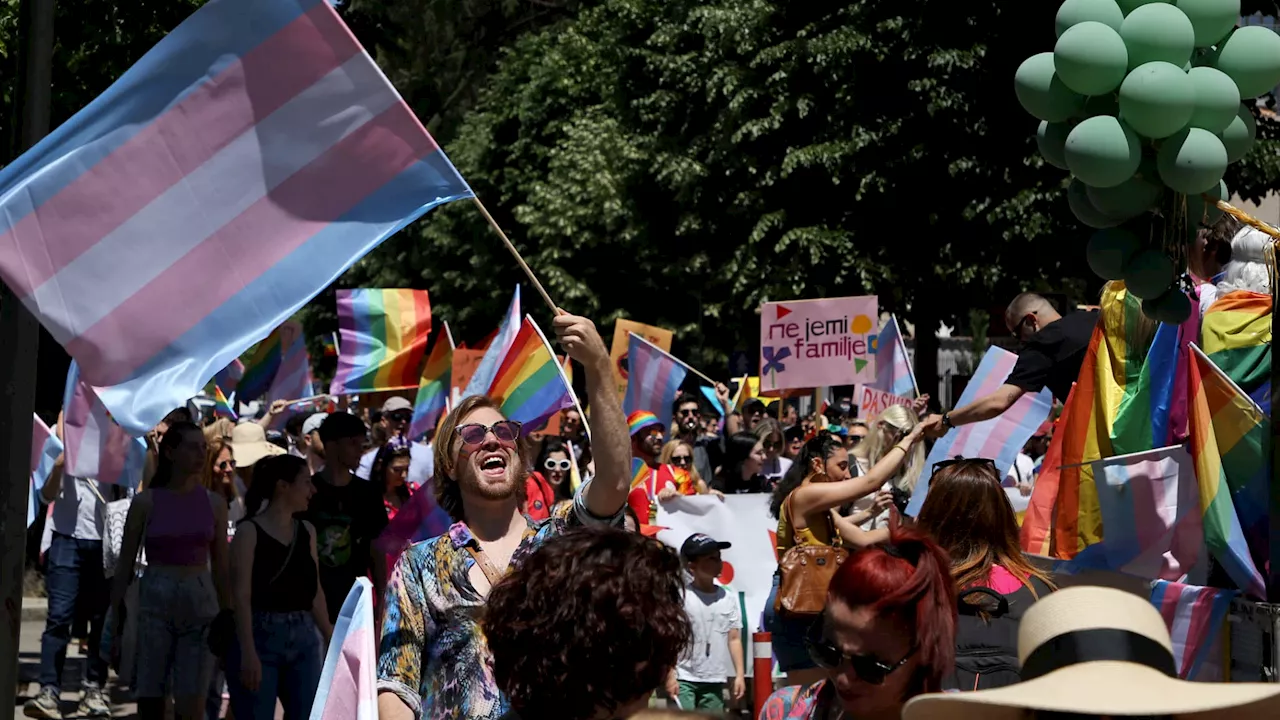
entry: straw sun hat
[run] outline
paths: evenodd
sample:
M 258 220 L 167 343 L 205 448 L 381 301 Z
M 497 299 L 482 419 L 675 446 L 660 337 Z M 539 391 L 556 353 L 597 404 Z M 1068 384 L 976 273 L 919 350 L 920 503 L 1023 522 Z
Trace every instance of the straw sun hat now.
M 285 450 L 267 441 L 264 428 L 256 422 L 246 422 L 236 425 L 232 431 L 230 443 L 234 460 L 237 466 L 242 468 L 251 466 L 265 457 L 285 454 Z
M 1218 716 L 1235 720 L 1280 720 L 1280 684 L 1187 682 L 1177 678 L 1169 633 L 1160 614 L 1146 599 L 1115 589 L 1081 586 L 1058 591 L 1035 603 L 1020 621 L 1018 649 L 1023 681 L 1014 685 L 986 691 L 931 694 L 916 697 L 905 706 L 903 720 L 1014 720 L 1034 717 L 1033 710 L 1099 716 L 1145 715 L 1205 719 Z

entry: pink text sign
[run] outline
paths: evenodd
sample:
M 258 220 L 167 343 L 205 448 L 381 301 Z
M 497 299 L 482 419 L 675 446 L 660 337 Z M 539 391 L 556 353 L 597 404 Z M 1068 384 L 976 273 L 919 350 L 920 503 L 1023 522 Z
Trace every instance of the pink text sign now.
M 853 404 L 859 406 L 859 418 L 870 418 L 878 415 L 890 406 L 896 405 L 911 406 L 913 400 L 865 385 L 858 385 L 853 400 Z
M 784 389 L 810 388 L 875 382 L 875 374 L 873 341 L 877 327 L 878 309 L 876 296 L 850 297 L 764 303 L 761 313 L 760 391 L 765 392 Z

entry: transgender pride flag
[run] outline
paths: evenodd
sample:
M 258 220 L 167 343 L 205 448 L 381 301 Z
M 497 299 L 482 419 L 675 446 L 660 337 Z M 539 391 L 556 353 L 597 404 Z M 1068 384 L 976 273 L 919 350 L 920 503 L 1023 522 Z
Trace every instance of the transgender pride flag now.
M 39 495 L 53 469 L 56 459 L 63 451 L 63 445 L 54 432 L 37 416 L 33 414 L 33 436 L 31 450 L 31 463 L 30 488 L 27 518 L 27 528 L 33 524 L 39 512 L 41 502 Z
M 1238 595 L 1237 591 L 1187 585 L 1159 580 L 1153 586 L 1151 601 L 1160 612 L 1170 632 L 1179 677 L 1186 680 L 1213 682 L 1222 682 L 1226 680 L 1222 665 L 1222 638 L 1227 625 L 1226 619 L 1232 600 Z
M 374 622 L 372 585 L 367 578 L 358 577 L 349 592 L 336 621 L 311 711 L 310 720 L 377 720 L 376 666 L 378 657 L 377 644 L 377 629 Z
M 147 453 L 145 440 L 131 436 L 112 419 L 112 415 L 91 388 L 81 381 L 77 362 L 73 360 L 68 371 L 63 402 L 63 423 L 65 451 L 64 473 L 71 476 L 134 487 L 141 481 Z
M 928 455 L 925 467 L 905 514 L 912 517 L 917 516 L 927 494 L 929 477 L 935 463 L 956 457 L 993 459 L 1001 478 L 1008 473 L 1021 449 L 1048 415 L 1052 407 L 1053 396 L 1047 388 L 1035 394 L 1026 393 L 1004 413 L 992 419 L 951 429 L 946 435 L 937 441 Z M 955 407 L 963 406 L 993 392 L 1003 384 L 1016 363 L 1018 355 L 994 346 L 989 348 Z
M 284 321 L 373 247 L 438 204 L 473 195 L 465 182 L 326 0 L 212 0 L 196 11 L 92 103 L 0 173 L 0 277 L 78 362 L 84 379 L 123 427 L 139 435 L 200 391 L 212 376 Z
M 628 382 L 623 405 L 624 414 L 628 415 L 637 411 L 647 411 L 656 415 L 665 433 L 670 429 L 672 404 L 676 398 L 688 372 L 686 367 L 673 357 L 635 333 L 629 333 L 629 346 L 627 360 Z
M 901 397 L 914 398 L 918 393 L 907 350 L 901 336 L 895 316 L 891 315 L 888 321 L 877 337 L 875 357 L 876 361 L 876 380 L 870 386 Z
M 515 342 L 522 325 L 520 286 L 517 284 L 513 297 L 494 337 L 490 343 L 463 393 L 463 397 L 474 395 L 485 395 L 491 386 L 499 368 L 507 353 Z
M 312 379 L 309 356 L 306 346 L 304 331 L 298 322 L 292 320 L 283 324 L 280 329 L 282 352 L 281 364 L 273 380 L 267 395 L 268 401 L 283 400 L 295 400 L 311 398 L 315 395 Z M 272 429 L 282 429 L 292 413 L 304 411 L 306 407 L 313 406 L 313 402 L 294 404 L 285 412 L 277 416 L 271 423 Z

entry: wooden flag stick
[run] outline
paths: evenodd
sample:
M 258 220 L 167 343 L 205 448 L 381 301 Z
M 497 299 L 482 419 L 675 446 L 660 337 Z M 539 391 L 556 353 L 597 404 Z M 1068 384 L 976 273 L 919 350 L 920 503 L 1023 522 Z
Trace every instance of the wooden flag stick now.
M 286 401 L 286 405 L 294 405 L 305 402 L 318 400 L 322 398 L 328 398 L 330 394 L 326 393 L 314 395 L 309 397 Z
M 550 297 L 538 279 L 514 245 L 509 239 L 485 207 L 478 197 L 473 196 L 473 201 L 479 210 L 503 242 L 525 274 L 554 315 L 560 315 L 560 310 Z

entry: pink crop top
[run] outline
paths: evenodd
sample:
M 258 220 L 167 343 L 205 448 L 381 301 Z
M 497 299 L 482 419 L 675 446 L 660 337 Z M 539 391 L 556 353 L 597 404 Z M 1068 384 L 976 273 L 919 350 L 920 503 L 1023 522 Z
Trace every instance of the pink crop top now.
M 176 493 L 164 488 L 152 488 L 153 505 L 148 523 L 145 545 L 148 564 L 179 566 L 201 566 L 208 563 L 210 545 L 214 536 L 214 518 L 207 491 L 200 487 L 184 493 Z

